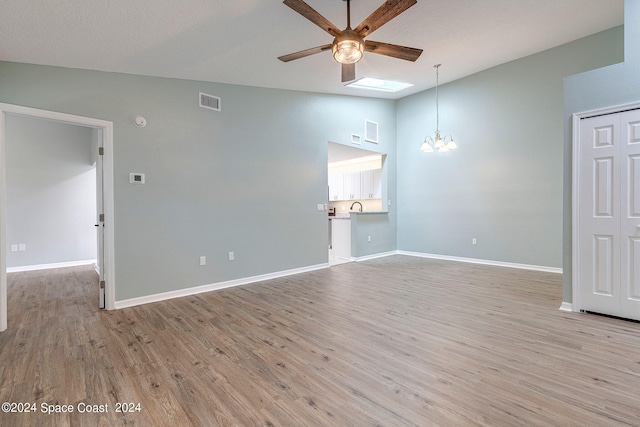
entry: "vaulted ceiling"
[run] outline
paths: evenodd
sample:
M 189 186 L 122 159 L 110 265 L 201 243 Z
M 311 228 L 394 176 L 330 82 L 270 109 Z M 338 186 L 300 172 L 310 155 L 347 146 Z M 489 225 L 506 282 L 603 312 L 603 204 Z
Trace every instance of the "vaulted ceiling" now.
M 424 49 L 423 54 L 415 63 L 368 53 L 356 66 L 357 77 L 370 77 L 412 83 L 413 87 L 397 93 L 371 92 L 345 87 L 340 80 L 340 67 L 328 51 L 287 63 L 277 60 L 278 56 L 332 42 L 331 36 L 277 0 L 12 0 L 0 1 L 0 60 L 254 86 L 350 95 L 398 98 L 433 87 L 435 83 L 434 64 L 441 63 L 440 84 L 623 24 L 623 0 L 418 0 L 417 4 L 373 33 L 369 39 Z M 346 3 L 342 0 L 305 0 L 308 4 L 341 29 L 346 26 Z M 353 28 L 382 4 L 385 0 L 351 0 L 351 19 Z

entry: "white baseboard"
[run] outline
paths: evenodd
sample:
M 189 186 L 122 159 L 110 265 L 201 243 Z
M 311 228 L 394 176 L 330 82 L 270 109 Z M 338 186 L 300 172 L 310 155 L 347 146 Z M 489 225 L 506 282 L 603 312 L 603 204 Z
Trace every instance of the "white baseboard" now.
M 181 297 L 204 293 L 231 287 L 239 286 L 262 281 L 303 273 L 330 267 L 328 263 L 324 263 L 307 267 L 300 268 L 265 274 L 222 282 L 183 289 L 156 294 L 140 297 L 123 300 L 115 302 L 115 309 L 119 309 Z
M 156 302 L 228 288 L 307 272 L 323 269 L 329 267 L 329 262 L 317 265 L 271 273 L 211 284 L 194 287 L 134 298 L 114 302 L 115 303 L 114 309 L 119 309 Z M 390 251 L 356 258 L 351 258 L 352 261 L 360 262 L 395 255 L 404 255 L 418 257 L 470 263 L 487 265 L 522 269 L 556 273 L 563 273 L 561 268 L 548 267 L 469 258 L 423 253 L 407 251 Z M 561 309 L 565 311 L 572 311 L 570 303 L 563 303 Z
M 396 255 L 400 252 L 397 251 L 388 251 L 390 252 L 379 253 L 355 258 L 354 260 L 357 262 L 365 261 L 380 258 Z
M 571 303 L 565 302 L 563 301 L 559 309 L 561 311 L 569 312 L 573 312 L 573 304 Z
M 89 265 L 95 265 L 98 260 L 92 259 L 94 260 L 84 260 L 67 262 L 33 265 L 14 267 L 10 267 L 6 269 L 7 273 L 23 272 L 40 270 L 53 269 L 59 268 L 80 266 Z
M 451 256 L 416 252 L 404 251 L 397 251 L 397 254 L 426 258 L 445 260 L 470 263 L 494 266 L 513 268 L 530 270 L 554 273 L 562 274 L 562 268 L 513 263 L 489 260 Z

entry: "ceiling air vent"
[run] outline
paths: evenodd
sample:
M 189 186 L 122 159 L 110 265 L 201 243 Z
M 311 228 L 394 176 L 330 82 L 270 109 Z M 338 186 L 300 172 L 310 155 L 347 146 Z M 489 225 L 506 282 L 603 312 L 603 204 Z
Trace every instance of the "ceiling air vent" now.
M 209 109 L 217 111 L 221 111 L 221 101 L 220 97 L 218 97 L 200 92 L 200 99 L 199 103 L 200 107 Z

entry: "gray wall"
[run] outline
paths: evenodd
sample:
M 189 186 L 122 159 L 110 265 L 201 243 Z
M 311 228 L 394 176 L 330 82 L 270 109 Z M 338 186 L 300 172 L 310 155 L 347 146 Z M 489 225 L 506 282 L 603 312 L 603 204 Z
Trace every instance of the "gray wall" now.
M 386 248 L 555 267 L 561 267 L 563 190 L 563 126 L 562 77 L 622 61 L 622 28 L 616 28 L 545 52 L 503 65 L 441 87 L 441 130 L 455 135 L 461 149 L 446 155 L 427 155 L 417 151 L 424 137 L 435 132 L 434 90 L 396 101 L 326 95 L 0 62 L 0 102 L 15 104 L 114 121 L 116 277 L 116 301 L 256 275 L 327 263 L 327 217 L 314 208 L 327 200 L 327 141 L 349 144 L 351 133 L 362 134 L 365 118 L 380 124 L 380 143 L 366 148 L 387 154 L 389 212 L 388 227 L 379 241 Z M 199 90 L 222 97 L 222 113 L 196 107 Z M 146 173 L 147 185 L 129 185 L 129 172 Z M 148 118 L 147 128 L 134 128 L 130 118 L 138 113 Z M 359 255 L 368 255 L 371 245 L 356 241 Z M 364 235 L 378 233 L 376 224 L 363 224 Z M 235 251 L 237 261 L 227 262 L 228 251 Z M 207 255 L 207 266 L 198 266 L 198 258 Z M 478 247 L 470 244 L 472 236 L 478 238 Z M 392 243 L 397 226 L 397 246 Z
M 573 114 L 603 108 L 640 101 L 640 1 L 634 0 L 625 0 L 624 51 L 624 62 L 604 68 L 572 76 L 566 78 L 564 84 L 564 123 L 565 127 L 564 138 L 564 191 L 563 242 L 564 246 L 563 261 L 563 302 L 573 302 L 572 287 L 572 174 L 572 127 L 571 118 Z
M 92 129 L 15 115 L 7 115 L 5 154 L 6 158 L 7 230 L 7 267 L 14 267 L 96 259 L 96 231 L 94 226 L 96 209 L 96 174 L 91 155 Z M 11 252 L 11 244 L 26 244 L 26 252 Z
M 373 215 L 358 215 L 351 220 L 351 251 L 353 257 L 363 257 L 390 252 L 396 250 L 396 235 L 397 229 L 391 218 L 386 214 L 377 214 Z M 369 236 L 371 237 L 371 242 L 367 241 Z
M 454 134 L 459 150 L 446 153 L 421 153 L 419 148 L 426 135 L 434 135 L 436 128 L 435 89 L 399 100 L 397 108 L 398 144 L 398 248 L 402 250 L 558 268 L 562 266 L 563 154 L 563 78 L 575 73 L 619 62 L 623 56 L 622 28 L 620 27 L 484 71 L 440 87 L 440 131 Z M 440 69 L 441 77 L 447 74 L 447 67 L 444 63 Z M 478 238 L 477 247 L 471 244 L 472 238 Z
M 390 177 L 389 198 L 395 201 L 396 149 L 395 101 L 335 96 L 199 82 L 0 62 L 0 102 L 15 104 L 107 120 L 114 122 L 116 301 L 218 282 L 327 263 L 327 212 L 316 212 L 316 204 L 327 202 L 327 141 L 350 144 L 351 133 L 363 134 L 365 118 L 379 123 L 379 144 L 367 148 L 386 154 Z M 222 112 L 216 112 L 197 107 L 199 91 L 222 97 Z M 145 172 L 147 184 L 143 185 L 128 184 L 129 172 Z M 135 128 L 130 119 L 136 113 L 145 116 L 148 123 L 145 128 Z M 199 266 L 199 256 L 207 256 L 207 266 Z M 235 251 L 235 262 L 227 261 L 228 251 Z M 389 216 L 395 225 L 395 203 Z

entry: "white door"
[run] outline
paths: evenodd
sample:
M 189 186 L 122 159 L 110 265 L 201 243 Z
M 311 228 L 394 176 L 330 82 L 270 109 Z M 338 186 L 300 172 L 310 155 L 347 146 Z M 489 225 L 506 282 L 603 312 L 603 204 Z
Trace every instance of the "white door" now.
M 633 110 L 621 114 L 622 133 L 621 156 L 621 212 L 622 216 L 621 225 L 622 246 L 621 251 L 621 269 L 622 287 L 621 316 L 640 320 L 640 110 Z
M 640 223 L 640 139 L 640 111 L 636 110 L 623 113 L 605 115 L 582 120 L 580 128 L 580 205 L 579 209 L 580 309 L 640 320 L 640 231 L 637 227 Z

